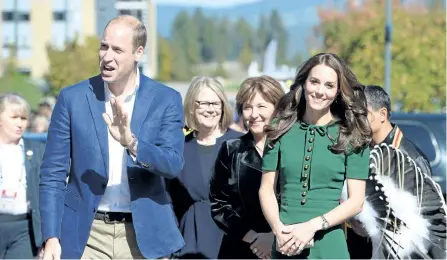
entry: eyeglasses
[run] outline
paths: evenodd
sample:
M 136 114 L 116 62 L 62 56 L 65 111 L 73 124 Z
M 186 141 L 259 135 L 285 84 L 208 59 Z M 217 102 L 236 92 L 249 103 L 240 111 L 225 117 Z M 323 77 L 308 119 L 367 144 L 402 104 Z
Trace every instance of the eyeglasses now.
M 210 107 L 208 106 L 212 105 L 212 107 L 216 109 L 220 109 L 222 106 L 222 102 L 220 101 L 211 102 L 207 101 L 194 101 L 200 106 L 198 107 L 204 109 Z

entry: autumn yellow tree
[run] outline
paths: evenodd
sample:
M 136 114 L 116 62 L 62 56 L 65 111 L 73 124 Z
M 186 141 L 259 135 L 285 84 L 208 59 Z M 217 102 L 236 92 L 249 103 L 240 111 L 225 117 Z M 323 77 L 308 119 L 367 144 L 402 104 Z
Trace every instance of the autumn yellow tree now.
M 93 36 L 89 37 L 86 37 L 82 45 L 77 37 L 73 40 L 66 43 L 62 50 L 52 46 L 47 46 L 47 51 L 49 62 L 49 69 L 47 74 L 45 77 L 49 84 L 51 93 L 57 95 L 61 89 L 93 76 L 99 73 L 99 66 L 98 51 L 100 43 L 99 38 Z
M 173 60 L 173 56 L 172 49 L 169 42 L 167 38 L 160 37 L 159 43 L 158 64 L 159 65 L 158 72 L 158 80 L 163 81 L 170 81 L 172 78 Z
M 446 95 L 445 91 L 446 83 L 446 39 L 445 35 L 446 17 L 445 8 L 429 8 L 428 1 L 418 1 L 418 5 L 402 4 L 402 1 L 394 0 L 393 4 L 392 83 L 391 97 L 394 104 L 400 104 L 403 111 L 438 111 L 446 105 Z M 319 10 L 321 23 L 316 29 L 316 37 L 322 37 L 324 44 L 324 51 L 336 53 L 348 63 L 363 84 L 377 84 L 383 86 L 384 78 L 384 30 L 386 18 L 385 13 L 385 1 L 365 0 L 363 6 L 356 5 L 354 1 L 348 0 L 346 10 L 338 11 L 333 8 L 324 8 Z

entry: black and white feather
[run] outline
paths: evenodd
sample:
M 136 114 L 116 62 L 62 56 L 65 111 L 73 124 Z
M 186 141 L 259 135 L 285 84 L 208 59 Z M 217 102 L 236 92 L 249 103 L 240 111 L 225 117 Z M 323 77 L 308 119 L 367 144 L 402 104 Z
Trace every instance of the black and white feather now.
M 371 239 L 373 246 L 373 258 L 398 259 L 446 259 L 446 205 L 440 187 L 428 174 L 424 172 L 416 165 L 415 161 L 399 150 L 388 144 L 380 144 L 371 149 L 370 160 L 370 171 L 366 186 L 366 197 L 362 212 L 353 218 L 361 222 Z M 347 200 L 347 188 L 345 183 L 342 199 Z

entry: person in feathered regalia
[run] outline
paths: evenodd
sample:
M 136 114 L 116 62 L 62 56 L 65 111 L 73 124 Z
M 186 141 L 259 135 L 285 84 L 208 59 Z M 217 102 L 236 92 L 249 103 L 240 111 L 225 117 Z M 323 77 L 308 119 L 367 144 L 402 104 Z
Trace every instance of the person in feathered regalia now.
M 369 113 L 368 117 L 373 135 L 371 146 L 370 165 L 370 172 L 366 187 L 365 201 L 362 212 L 349 221 L 350 228 L 347 233 L 348 246 L 352 258 L 397 259 L 446 259 L 446 209 L 445 200 L 438 184 L 432 180 L 430 166 L 424 155 L 412 142 L 407 139 L 397 125 L 390 122 L 390 99 L 386 92 L 379 86 L 366 86 L 364 90 L 367 100 Z M 344 192 L 344 198 L 348 195 Z

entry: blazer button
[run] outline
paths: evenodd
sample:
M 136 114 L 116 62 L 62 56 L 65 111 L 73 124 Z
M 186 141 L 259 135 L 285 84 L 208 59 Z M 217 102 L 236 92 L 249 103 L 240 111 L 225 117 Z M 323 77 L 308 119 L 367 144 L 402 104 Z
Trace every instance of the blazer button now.
M 311 130 L 310 133 L 312 135 L 314 135 L 314 130 Z
M 309 139 L 309 143 L 312 143 L 314 139 L 312 137 Z
M 307 200 L 306 199 L 302 199 L 301 203 L 304 204 L 305 204 Z
M 307 188 L 307 183 L 304 183 L 303 187 L 306 188 Z
M 307 196 L 307 192 L 302 192 L 302 196 L 304 197 Z
M 305 178 L 309 177 L 308 176 L 308 174 L 306 173 L 302 176 Z
M 307 151 L 310 152 L 312 151 L 312 147 L 308 147 Z
M 309 161 L 311 157 L 310 156 L 306 156 L 305 159 L 307 161 Z
M 307 164 L 304 166 L 304 170 L 307 170 L 309 167 Z

